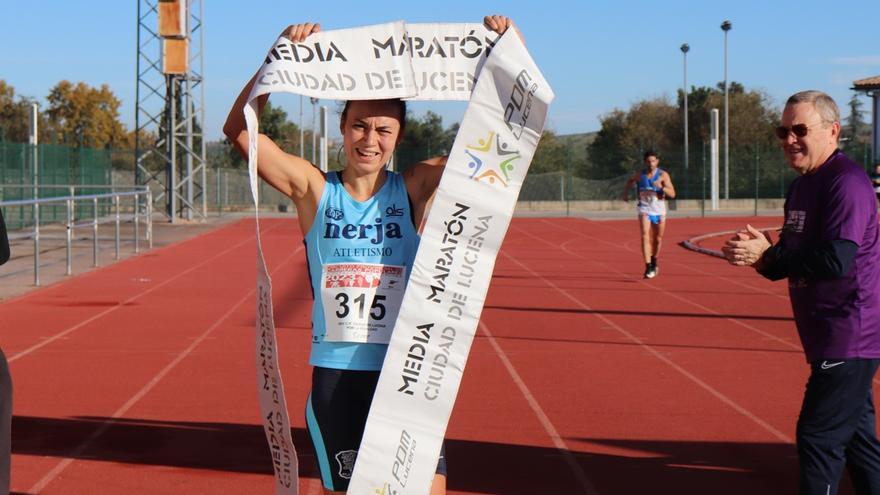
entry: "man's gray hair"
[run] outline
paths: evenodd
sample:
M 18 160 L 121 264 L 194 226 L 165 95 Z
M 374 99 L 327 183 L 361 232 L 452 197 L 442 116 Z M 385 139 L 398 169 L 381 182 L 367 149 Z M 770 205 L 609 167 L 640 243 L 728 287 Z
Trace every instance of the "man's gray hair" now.
M 787 99 L 786 106 L 802 103 L 812 103 L 822 119 L 824 123 L 832 123 L 840 121 L 840 114 L 838 106 L 832 98 L 827 94 L 821 91 L 815 90 L 808 90 L 796 93 Z

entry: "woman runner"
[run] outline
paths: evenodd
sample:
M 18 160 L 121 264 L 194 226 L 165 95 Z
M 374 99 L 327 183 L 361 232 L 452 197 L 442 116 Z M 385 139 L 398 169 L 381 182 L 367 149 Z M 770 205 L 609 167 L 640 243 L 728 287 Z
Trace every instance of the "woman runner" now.
M 265 135 L 258 135 L 258 172 L 261 178 L 293 201 L 305 242 L 314 300 L 312 318 L 312 388 L 306 407 L 307 426 L 315 449 L 325 493 L 343 493 L 347 489 L 387 346 L 387 341 L 373 342 L 370 335 L 395 324 L 389 315 L 397 315 L 403 287 L 409 277 L 419 240 L 418 228 L 441 178 L 447 157 L 434 157 L 408 167 L 400 174 L 385 169 L 403 135 L 406 116 L 405 101 L 393 100 L 347 100 L 339 120 L 347 166 L 341 171 L 324 173 L 306 159 L 285 152 Z M 256 76 L 246 85 L 232 107 L 223 131 L 246 159 L 248 151 L 248 137 L 243 111 Z M 288 26 L 281 34 L 297 44 L 321 29 L 319 24 L 305 23 Z M 430 494 L 446 494 L 446 462 L 442 450 Z M 494 15 L 483 18 L 486 26 L 501 35 L 514 24 L 509 17 Z M 268 95 L 258 97 L 259 111 L 265 105 Z

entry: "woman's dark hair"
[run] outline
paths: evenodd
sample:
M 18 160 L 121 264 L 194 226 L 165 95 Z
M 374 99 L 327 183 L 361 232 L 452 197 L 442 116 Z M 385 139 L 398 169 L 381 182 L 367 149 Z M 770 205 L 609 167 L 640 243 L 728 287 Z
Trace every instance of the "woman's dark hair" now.
M 406 121 L 406 102 L 400 99 L 386 99 L 384 100 L 375 100 L 389 103 L 397 106 L 399 112 L 400 134 L 402 135 L 405 129 Z M 340 125 L 343 125 L 346 119 L 348 110 L 353 100 L 346 100 L 340 115 Z

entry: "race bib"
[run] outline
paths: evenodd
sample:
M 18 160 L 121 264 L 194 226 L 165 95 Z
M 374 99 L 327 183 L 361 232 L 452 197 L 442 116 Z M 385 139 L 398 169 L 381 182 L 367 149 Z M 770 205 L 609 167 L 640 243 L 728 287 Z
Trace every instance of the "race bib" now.
M 644 190 L 639 192 L 639 200 L 645 204 L 651 204 L 659 200 L 657 192 L 652 190 Z
M 405 286 L 405 267 L 363 263 L 338 263 L 325 265 L 322 272 L 321 297 L 326 326 L 325 341 L 388 344 L 393 327 L 398 315 Z

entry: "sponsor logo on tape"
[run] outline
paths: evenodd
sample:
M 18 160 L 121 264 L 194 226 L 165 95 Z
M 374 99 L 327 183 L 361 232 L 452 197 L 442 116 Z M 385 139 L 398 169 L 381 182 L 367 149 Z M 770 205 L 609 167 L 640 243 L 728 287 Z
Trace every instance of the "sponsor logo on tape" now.
M 468 168 L 472 169 L 470 178 L 479 181 L 486 181 L 491 185 L 498 184 L 506 188 L 510 180 L 510 174 L 514 169 L 514 161 L 520 158 L 520 153 L 501 141 L 500 136 L 495 132 L 490 131 L 486 138 L 479 138 L 476 145 L 468 144 L 465 151 L 469 158 Z
M 532 104 L 533 97 L 539 86 L 532 81 L 532 76 L 523 68 L 519 73 L 512 88 L 508 103 L 506 104 L 504 112 L 504 119 L 510 131 L 514 133 L 514 137 L 519 140 L 528 120 Z

